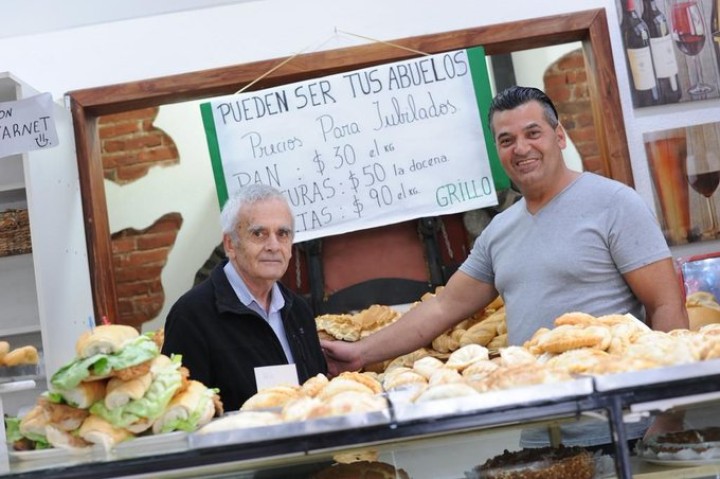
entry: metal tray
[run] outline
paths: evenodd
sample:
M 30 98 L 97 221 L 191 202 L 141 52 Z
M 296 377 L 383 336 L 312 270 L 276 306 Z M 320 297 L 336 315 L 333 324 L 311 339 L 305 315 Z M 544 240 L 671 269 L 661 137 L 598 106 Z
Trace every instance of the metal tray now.
M 527 386 L 508 389 L 489 391 L 476 395 L 432 401 L 421 403 L 393 403 L 396 422 L 401 423 L 421 419 L 430 419 L 445 416 L 491 411 L 495 409 L 522 406 L 559 401 L 588 396 L 593 392 L 593 383 L 591 378 L 584 377 L 562 382 Z
M 720 375 L 720 359 L 714 359 L 712 360 L 702 361 L 679 365 L 662 367 L 636 371 L 594 376 L 594 387 L 597 392 L 607 392 L 635 388 L 635 387 L 661 384 L 666 385 L 671 382 L 676 381 L 715 375 Z
M 313 419 L 302 421 L 286 422 L 265 426 L 244 428 L 222 431 L 205 433 L 201 430 L 191 433 L 188 437 L 190 448 L 202 448 L 234 444 L 248 443 L 294 437 L 304 436 L 334 431 L 345 430 L 378 425 L 390 424 L 390 413 L 388 409 L 380 411 L 376 411 L 368 413 L 357 413 Z

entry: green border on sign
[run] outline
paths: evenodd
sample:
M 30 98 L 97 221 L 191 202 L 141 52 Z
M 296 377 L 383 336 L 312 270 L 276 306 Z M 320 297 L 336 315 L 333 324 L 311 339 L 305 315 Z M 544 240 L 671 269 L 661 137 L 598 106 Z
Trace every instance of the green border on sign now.
M 496 191 L 504 190 L 510 188 L 510 181 L 501 164 L 494 145 L 494 141 L 488 120 L 488 116 L 490 105 L 492 100 L 492 96 L 484 49 L 481 45 L 466 50 L 467 52 L 477 103 L 484 134 L 487 152 Z
M 202 103 L 200 107 L 202 119 L 204 126 L 213 173 L 220 209 L 224 205 L 228 198 L 228 192 L 222 162 L 212 110 L 212 103 Z

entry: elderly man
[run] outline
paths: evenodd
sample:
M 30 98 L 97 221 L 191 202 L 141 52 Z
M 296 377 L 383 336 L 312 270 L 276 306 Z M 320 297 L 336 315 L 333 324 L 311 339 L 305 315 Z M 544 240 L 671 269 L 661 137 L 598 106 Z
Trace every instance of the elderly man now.
M 277 189 L 257 183 L 243 188 L 238 195 L 228 200 L 221 213 L 224 249 L 228 259 L 216 267 L 208 278 L 180 297 L 170 311 L 166 321 L 163 354 L 181 354 L 183 363 L 189 370 L 192 378 L 218 389 L 226 411 L 238 409 L 251 396 L 257 392 L 257 380 L 266 366 L 295 365 L 298 383 L 327 370 L 319 341 L 312 311 L 302 298 L 279 283 L 287 268 L 291 257 L 294 232 L 294 219 L 287 200 Z

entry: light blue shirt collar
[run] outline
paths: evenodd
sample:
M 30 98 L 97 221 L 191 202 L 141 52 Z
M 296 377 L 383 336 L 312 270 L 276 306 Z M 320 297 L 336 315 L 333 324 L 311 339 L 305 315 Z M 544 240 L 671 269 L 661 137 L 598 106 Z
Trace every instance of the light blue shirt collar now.
M 269 311 L 266 312 L 257 299 L 253 296 L 235 268 L 229 260 L 223 269 L 230 284 L 240 301 L 246 306 L 260 315 L 272 328 L 279 340 L 287 358 L 290 364 L 294 363 L 293 356 L 289 344 L 282 320 L 281 311 L 285 304 L 285 300 L 277 283 L 273 284 L 271 292 L 271 299 L 269 307 Z

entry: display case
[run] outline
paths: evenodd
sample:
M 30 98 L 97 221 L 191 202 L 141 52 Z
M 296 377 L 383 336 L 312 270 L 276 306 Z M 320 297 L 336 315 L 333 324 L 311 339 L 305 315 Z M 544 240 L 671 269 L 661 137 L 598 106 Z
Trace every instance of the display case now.
M 134 439 L 120 444 L 109 452 L 95 447 L 76 454 L 61 450 L 35 451 L 11 454 L 7 477 L 70 478 L 135 477 L 250 477 L 267 478 L 308 477 L 333 463 L 340 455 L 372 458 L 404 470 L 411 478 L 473 478 L 473 468 L 506 449 L 517 451 L 520 429 L 538 426 L 553 428 L 561 423 L 572 422 L 586 416 L 607 421 L 615 436 L 615 455 L 597 457 L 595 477 L 688 478 L 714 477 L 720 470 L 720 458 L 697 461 L 645 461 L 631 454 L 626 442 L 626 423 L 657 412 L 693 408 L 696 423 L 707 425 L 720 401 L 720 359 L 703 362 L 596 377 L 578 377 L 570 381 L 486 392 L 476 396 L 438 400 L 420 404 L 408 402 L 402 395 L 390 394 L 388 410 L 369 414 L 356 414 L 269 426 L 213 432 L 175 433 Z

